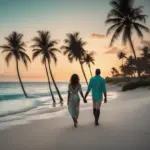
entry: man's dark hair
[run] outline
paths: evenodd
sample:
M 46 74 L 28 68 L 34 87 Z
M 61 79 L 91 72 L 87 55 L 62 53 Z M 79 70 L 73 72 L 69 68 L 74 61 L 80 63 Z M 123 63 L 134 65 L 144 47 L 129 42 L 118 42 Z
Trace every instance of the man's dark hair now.
M 100 75 L 101 72 L 100 69 L 96 69 L 96 73 L 95 71 L 96 75 Z

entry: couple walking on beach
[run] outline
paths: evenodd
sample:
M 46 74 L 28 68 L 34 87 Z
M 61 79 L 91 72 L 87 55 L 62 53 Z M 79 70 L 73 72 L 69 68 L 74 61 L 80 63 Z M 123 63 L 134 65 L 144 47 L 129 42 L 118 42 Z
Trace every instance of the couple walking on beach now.
M 79 76 L 77 74 L 73 74 L 71 77 L 69 86 L 68 87 L 68 109 L 72 117 L 74 124 L 75 127 L 77 127 L 79 114 L 80 101 L 80 97 L 79 97 L 78 93 L 80 93 L 82 98 L 83 98 L 84 103 L 88 103 L 87 102 L 86 98 L 91 90 L 92 90 L 93 109 L 93 112 L 95 120 L 95 124 L 96 126 L 99 125 L 99 122 L 98 122 L 100 114 L 100 109 L 103 98 L 103 93 L 104 95 L 104 103 L 107 103 L 107 97 L 105 81 L 100 75 L 101 73 L 100 69 L 96 69 L 95 74 L 95 76 L 91 78 L 89 83 L 87 91 L 84 97 L 80 82 Z

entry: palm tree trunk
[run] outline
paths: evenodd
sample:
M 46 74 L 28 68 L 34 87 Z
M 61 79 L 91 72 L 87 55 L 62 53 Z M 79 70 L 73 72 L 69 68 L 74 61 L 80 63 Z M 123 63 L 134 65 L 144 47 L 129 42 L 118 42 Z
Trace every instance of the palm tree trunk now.
M 88 66 L 90 71 L 91 77 L 93 76 L 92 73 L 90 63 Z
M 84 70 L 82 63 L 81 61 L 80 63 L 81 69 L 85 79 L 88 86 L 88 81 L 85 73 Z
M 129 38 L 130 45 L 132 49 L 134 56 L 134 57 L 137 62 L 137 59 L 135 51 L 131 37 L 130 35 Z M 136 63 L 138 75 L 139 81 L 141 78 L 141 76 L 139 68 L 137 64 Z
M 48 60 L 48 64 L 51 77 L 57 92 L 60 99 L 61 104 L 63 101 L 63 99 L 60 93 L 58 88 L 54 79 L 50 65 L 50 62 Z
M 122 68 L 124 66 L 123 59 L 122 60 Z M 126 75 L 124 70 L 123 74 L 124 72 L 124 79 Z
M 53 103 L 56 103 L 53 93 L 51 88 L 49 76 L 46 63 L 45 61 L 45 68 L 47 76 L 49 87 L 51 96 L 52 96 Z
M 20 83 L 21 86 L 24 94 L 27 99 L 28 97 L 27 93 L 26 93 L 21 79 L 19 71 L 18 61 L 16 57 L 16 65 L 17 73 Z

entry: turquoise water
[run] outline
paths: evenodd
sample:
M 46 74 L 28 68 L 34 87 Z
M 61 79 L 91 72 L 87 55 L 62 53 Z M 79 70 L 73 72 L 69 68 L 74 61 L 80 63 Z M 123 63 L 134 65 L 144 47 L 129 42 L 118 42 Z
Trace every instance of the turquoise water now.
M 0 82 L 0 101 L 5 100 L 10 100 L 19 99 L 17 100 L 23 99 L 25 98 L 21 88 L 20 85 L 20 83 L 16 82 Z M 29 97 L 30 98 L 34 98 L 47 96 L 51 96 L 48 86 L 47 82 L 25 82 L 24 85 L 26 91 Z M 60 89 L 62 95 L 66 94 L 67 86 L 68 83 L 66 82 L 61 82 L 57 83 L 57 84 Z M 52 87 L 54 95 L 56 95 L 57 94 L 54 87 L 53 88 L 53 84 Z
M 52 101 L 51 96 L 47 82 L 25 82 L 24 85 L 26 91 L 29 97 L 30 98 L 26 99 L 23 93 L 21 88 L 20 83 L 16 82 L 0 82 L 0 117 L 12 114 L 15 114 L 20 112 L 29 110 L 42 105 L 47 105 L 52 106 Z M 58 82 L 57 84 L 60 90 L 60 92 L 65 102 L 66 100 L 68 84 L 67 82 Z M 57 103 L 59 103 L 59 99 L 57 95 L 57 93 L 52 83 L 52 89 Z M 86 90 L 86 86 L 83 82 L 82 87 L 82 88 L 84 92 Z
M 54 116 L 54 112 L 59 112 L 63 110 L 67 110 L 67 99 L 68 83 L 66 82 L 58 82 L 57 84 L 62 96 L 64 100 L 64 104 L 62 106 L 59 102 L 59 99 L 56 92 L 52 84 L 52 88 L 56 101 L 56 105 L 54 107 L 52 101 L 47 82 L 32 82 L 28 82 L 24 83 L 24 86 L 27 93 L 29 97 L 28 99 L 25 98 L 19 83 L 17 82 L 0 82 L 0 128 L 1 130 L 1 126 L 5 127 L 9 124 L 14 124 L 14 121 L 20 120 L 24 121 L 28 120 L 32 118 L 36 119 L 43 118 L 42 114 L 48 114 L 48 118 L 52 113 Z M 108 101 L 112 100 L 117 96 L 116 92 L 112 91 L 109 87 L 107 87 L 108 91 Z M 90 95 L 87 100 L 88 100 L 88 104 L 83 104 L 82 99 L 81 100 L 81 109 L 84 108 L 84 109 L 92 106 L 91 101 L 91 95 Z M 82 83 L 82 89 L 85 94 L 87 87 L 85 83 Z

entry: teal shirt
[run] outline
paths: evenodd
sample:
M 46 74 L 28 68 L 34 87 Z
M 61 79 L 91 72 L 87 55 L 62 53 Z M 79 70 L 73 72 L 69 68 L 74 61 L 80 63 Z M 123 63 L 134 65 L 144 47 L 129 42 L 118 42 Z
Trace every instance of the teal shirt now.
M 106 92 L 106 88 L 105 79 L 100 76 L 94 76 L 96 77 L 92 77 L 90 80 L 88 87 L 88 91 L 89 93 L 92 89 L 92 97 L 94 101 L 98 101 L 102 100 L 103 96 L 103 92 L 104 94 Z

